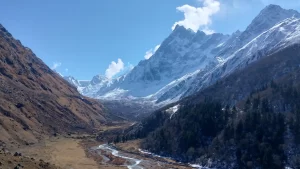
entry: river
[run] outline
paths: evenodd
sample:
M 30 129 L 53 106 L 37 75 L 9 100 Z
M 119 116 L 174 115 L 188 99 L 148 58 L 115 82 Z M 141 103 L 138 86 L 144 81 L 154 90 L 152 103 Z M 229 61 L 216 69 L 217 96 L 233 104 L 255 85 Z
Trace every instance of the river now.
M 125 165 L 128 169 L 143 169 L 145 168 L 140 165 L 142 161 L 144 166 L 146 164 L 150 161 L 140 159 L 132 158 L 134 157 L 129 157 L 125 155 L 127 153 L 121 153 L 112 146 L 111 146 L 108 144 L 103 144 L 99 146 L 95 149 L 102 150 L 108 152 L 109 152 L 114 156 L 124 159 L 127 161 Z M 143 154 L 146 154 L 156 158 L 158 157 L 164 159 L 169 159 L 171 158 L 164 157 L 151 153 L 147 151 L 144 151 L 140 149 L 139 151 Z M 207 167 L 203 167 L 199 165 L 195 164 L 190 164 L 188 165 L 192 168 L 205 169 L 210 169 Z M 109 161 L 109 160 L 106 156 L 107 160 L 104 161 Z
M 126 155 L 121 155 L 120 152 L 109 145 L 107 144 L 103 144 L 99 146 L 98 149 L 111 152 L 113 156 L 119 157 L 124 159 L 129 162 L 128 163 L 126 166 L 128 169 L 142 169 L 144 168 L 138 165 L 142 162 L 142 160 L 129 157 L 125 156 Z

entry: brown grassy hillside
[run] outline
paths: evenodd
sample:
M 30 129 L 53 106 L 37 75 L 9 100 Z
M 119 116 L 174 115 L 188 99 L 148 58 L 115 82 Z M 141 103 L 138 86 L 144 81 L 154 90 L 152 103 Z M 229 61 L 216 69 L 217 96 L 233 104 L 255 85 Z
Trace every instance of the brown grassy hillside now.
M 46 135 L 51 135 L 57 133 L 63 133 L 75 131 L 91 131 L 104 125 L 111 120 L 112 116 L 104 111 L 103 106 L 95 100 L 81 96 L 74 87 L 70 85 L 62 78 L 43 63 L 30 49 L 23 46 L 20 41 L 14 39 L 10 33 L 0 24 L 0 134 L 0 145 L 11 144 L 28 144 L 37 142 L 41 138 Z

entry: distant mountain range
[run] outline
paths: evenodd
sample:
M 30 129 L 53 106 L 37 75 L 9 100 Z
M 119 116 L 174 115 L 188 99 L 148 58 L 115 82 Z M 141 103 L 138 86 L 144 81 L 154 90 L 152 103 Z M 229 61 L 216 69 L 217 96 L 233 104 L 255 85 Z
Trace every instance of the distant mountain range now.
M 159 107 L 179 100 L 183 98 L 194 94 L 206 88 L 215 83 L 219 80 L 233 73 L 246 67 L 253 62 L 259 60 L 265 56 L 290 46 L 299 42 L 300 14 L 294 10 L 287 10 L 275 5 L 269 5 L 259 13 L 248 26 L 245 31 L 237 31 L 230 35 L 226 35 L 218 33 L 207 35 L 203 31 L 194 32 L 178 25 L 171 34 L 162 43 L 160 47 L 149 60 L 143 60 L 128 73 L 120 77 L 111 80 L 101 76 L 95 76 L 91 82 L 83 84 L 71 77 L 65 78 L 80 90 L 81 94 L 94 98 L 108 100 L 125 100 L 137 102 L 142 101 Z

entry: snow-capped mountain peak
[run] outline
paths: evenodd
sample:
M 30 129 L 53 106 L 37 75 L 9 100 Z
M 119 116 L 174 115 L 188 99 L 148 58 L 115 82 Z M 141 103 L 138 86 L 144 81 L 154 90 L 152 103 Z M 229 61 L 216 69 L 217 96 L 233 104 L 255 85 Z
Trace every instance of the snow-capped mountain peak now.
M 64 76 L 66 77 L 62 77 L 72 85 L 76 87 L 79 87 L 80 85 L 79 81 L 72 76 Z
M 97 75 L 93 77 L 91 81 L 91 85 L 95 85 L 109 80 L 106 76 L 102 75 Z
M 259 59 L 270 52 L 281 49 L 295 43 L 300 43 L 297 39 L 300 35 L 299 21 L 300 15 L 297 11 L 283 9 L 279 6 L 275 5 L 269 5 L 258 14 L 244 32 L 236 31 L 231 35 L 227 35 L 216 33 L 208 35 L 201 31 L 196 32 L 186 29 L 182 26 L 177 26 L 168 37 L 164 40 L 159 48 L 150 59 L 142 61 L 124 76 L 113 80 L 109 80 L 105 77 L 101 76 L 95 76 L 89 85 L 82 90 L 83 94 L 96 98 L 123 99 L 129 99 L 148 101 L 155 103 L 166 104 L 192 94 L 212 84 L 216 81 L 239 69 L 246 67 L 250 63 Z
M 277 5 L 268 5 L 260 12 L 258 16 L 254 18 L 254 19 L 251 23 L 246 29 L 243 34 L 244 34 L 242 38 L 245 38 L 250 35 L 251 38 L 253 38 L 253 36 L 256 36 L 261 33 L 269 29 L 277 23 L 278 23 L 286 19 L 287 18 L 296 17 L 300 17 L 300 15 L 297 11 L 284 9 Z

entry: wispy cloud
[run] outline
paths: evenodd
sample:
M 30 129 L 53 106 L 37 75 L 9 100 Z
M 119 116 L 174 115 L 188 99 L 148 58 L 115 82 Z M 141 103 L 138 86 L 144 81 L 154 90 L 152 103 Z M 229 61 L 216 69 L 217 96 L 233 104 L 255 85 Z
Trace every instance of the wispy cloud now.
M 132 70 L 134 67 L 134 65 L 129 62 L 128 62 L 126 67 L 128 70 Z
M 153 54 L 159 49 L 160 45 L 159 45 L 155 46 L 155 47 L 151 49 L 146 52 L 144 57 L 147 61 L 150 57 L 152 57 Z
M 201 0 L 199 1 L 203 3 L 203 7 L 196 7 L 188 5 L 187 4 L 176 8 L 179 12 L 183 12 L 184 14 L 184 19 L 180 21 L 175 22 L 172 28 L 173 31 L 177 25 L 184 26 L 185 28 L 193 30 L 195 32 L 199 31 L 197 30 L 202 30 L 209 34 L 213 33 L 214 31 L 210 29 L 209 30 L 209 25 L 212 24 L 212 16 L 220 11 L 220 2 L 217 0 Z
M 111 79 L 112 78 L 117 74 L 121 72 L 124 68 L 124 64 L 122 60 L 120 58 L 116 61 L 118 62 L 112 61 L 111 63 L 106 70 L 105 74 L 107 78 Z
M 55 70 L 63 64 L 60 62 L 54 62 L 51 68 L 53 70 Z

